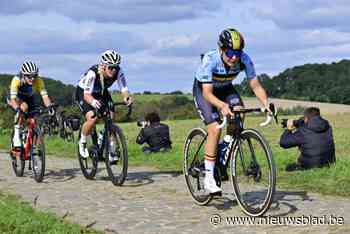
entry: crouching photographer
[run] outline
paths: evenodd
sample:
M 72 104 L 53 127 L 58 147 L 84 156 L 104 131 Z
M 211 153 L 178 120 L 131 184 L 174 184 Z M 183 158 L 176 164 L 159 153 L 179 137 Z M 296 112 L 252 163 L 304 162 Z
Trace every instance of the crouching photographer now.
M 145 121 L 138 121 L 137 124 L 142 129 L 136 139 L 136 143 L 141 145 L 145 143 L 149 145 L 142 148 L 143 152 L 147 153 L 160 152 L 167 151 L 171 149 L 171 144 L 169 133 L 169 127 L 165 124 L 160 123 L 160 117 L 156 112 L 152 112 L 145 116 Z
M 335 154 L 335 149 L 332 131 L 332 128 L 327 120 L 323 119 L 320 115 L 320 109 L 313 107 L 305 109 L 303 118 L 299 119 L 299 120 L 283 119 L 282 123 L 282 127 L 286 128 L 280 139 L 280 146 L 283 148 L 289 148 L 298 146 L 300 151 L 300 155 L 296 163 L 287 165 L 286 170 L 288 171 L 301 170 L 319 167 L 328 166 L 336 161 Z

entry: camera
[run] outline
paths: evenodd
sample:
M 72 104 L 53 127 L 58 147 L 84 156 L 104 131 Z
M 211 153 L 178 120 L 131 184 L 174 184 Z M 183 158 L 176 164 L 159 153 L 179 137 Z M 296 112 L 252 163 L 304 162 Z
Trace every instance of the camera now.
M 293 125 L 296 129 L 297 128 L 302 124 L 304 120 L 301 118 L 302 119 L 294 120 L 293 121 Z M 282 119 L 281 126 L 282 124 L 282 128 L 287 128 L 287 125 L 288 119 Z
M 149 122 L 148 121 L 140 120 L 141 121 L 137 121 L 137 126 L 143 128 L 149 125 Z

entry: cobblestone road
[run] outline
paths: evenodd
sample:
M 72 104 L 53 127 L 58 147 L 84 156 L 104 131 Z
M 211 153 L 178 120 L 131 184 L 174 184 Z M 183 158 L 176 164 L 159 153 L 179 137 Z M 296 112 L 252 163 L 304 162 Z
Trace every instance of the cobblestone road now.
M 229 184 L 224 184 L 225 190 L 223 197 L 212 201 L 207 207 L 196 206 L 187 192 L 183 176 L 174 172 L 160 172 L 150 168 L 134 167 L 129 168 L 129 172 L 127 180 L 122 188 L 113 186 L 106 176 L 106 172 L 103 167 L 95 180 L 86 180 L 82 175 L 77 160 L 49 157 L 47 161 L 47 172 L 43 183 L 39 184 L 32 179 L 30 173 L 21 178 L 16 178 L 11 170 L 9 156 L 1 152 L 0 157 L 0 190 L 20 195 L 25 200 L 30 202 L 39 210 L 54 212 L 59 216 L 77 223 L 110 233 L 202 233 L 283 233 L 350 233 L 350 199 L 333 197 L 326 197 L 304 191 L 277 191 L 276 201 L 267 215 L 272 216 L 293 217 L 310 215 L 317 216 L 333 216 L 344 218 L 345 225 L 293 226 L 250 225 L 246 226 L 230 225 L 225 222 L 225 217 L 244 216 L 238 205 L 234 203 L 234 197 L 230 194 L 231 188 Z M 215 226 L 209 222 L 214 213 L 220 215 L 222 219 L 221 223 Z

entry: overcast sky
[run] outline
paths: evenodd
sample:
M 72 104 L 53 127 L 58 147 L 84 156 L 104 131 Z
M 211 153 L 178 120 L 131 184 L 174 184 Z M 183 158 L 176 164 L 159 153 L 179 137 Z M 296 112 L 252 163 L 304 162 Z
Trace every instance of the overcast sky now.
M 251 57 L 255 65 L 257 74 L 266 73 L 272 76 L 290 67 L 307 63 L 328 63 L 350 58 L 350 0 L 311 0 L 279 1 L 267 0 L 263 1 L 253 0 L 198 0 L 194 1 L 182 0 L 57 0 L 53 1 L 41 0 L 13 0 L 0 2 L 0 73 L 17 73 L 22 62 L 27 59 L 35 60 L 39 66 L 42 75 L 75 85 L 80 76 L 92 65 L 97 63 L 101 52 L 107 49 L 114 49 L 122 55 L 122 66 L 128 81 L 129 89 L 133 92 L 148 90 L 157 91 L 191 90 L 194 73 L 199 63 L 199 54 L 215 48 L 218 35 L 225 27 L 234 27 L 242 33 L 246 42 L 245 50 Z

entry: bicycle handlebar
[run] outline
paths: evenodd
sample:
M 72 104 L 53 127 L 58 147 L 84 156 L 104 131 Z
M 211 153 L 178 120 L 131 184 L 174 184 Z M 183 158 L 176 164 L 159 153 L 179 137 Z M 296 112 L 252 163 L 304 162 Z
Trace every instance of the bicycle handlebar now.
M 132 108 L 133 104 L 127 105 L 126 103 L 122 102 L 115 102 L 111 105 L 116 106 L 127 106 L 128 110 L 127 115 L 126 113 L 126 118 L 130 118 L 132 112 Z M 98 115 L 96 116 L 99 118 L 103 117 L 106 113 L 107 109 L 109 112 L 110 108 L 105 108 L 101 113 L 101 110 L 95 109 L 95 114 L 94 116 Z
M 277 114 L 277 110 L 272 102 L 271 104 L 270 102 L 269 108 L 272 113 L 268 112 L 269 111 L 265 108 L 259 108 L 243 109 L 235 111 L 232 112 L 236 113 L 240 113 L 238 114 L 245 113 L 256 112 L 263 113 L 267 113 L 266 120 L 258 125 L 262 126 L 260 127 L 264 127 L 266 126 L 271 122 L 273 118 L 275 119 L 276 123 L 278 123 Z M 222 129 L 227 123 L 227 116 L 225 116 L 223 117 L 223 121 L 219 126 L 215 127 L 218 129 Z

